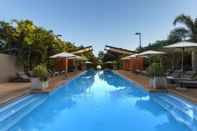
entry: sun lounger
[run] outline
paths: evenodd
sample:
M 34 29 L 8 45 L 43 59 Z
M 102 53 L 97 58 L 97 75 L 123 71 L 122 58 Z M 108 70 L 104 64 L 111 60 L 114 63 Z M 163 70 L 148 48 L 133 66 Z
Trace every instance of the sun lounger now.
M 177 82 L 180 86 L 181 87 L 186 87 L 193 88 L 197 88 L 197 80 L 178 80 Z
M 179 81 L 187 80 L 191 80 L 192 78 L 196 73 L 192 71 L 187 71 L 182 73 L 180 70 L 178 70 L 174 72 L 170 75 L 165 77 L 167 78 L 167 82 L 171 84 L 175 84 Z
M 16 74 L 16 78 L 12 78 L 11 81 L 16 82 L 30 82 L 30 77 L 25 74 L 25 72 L 17 72 Z
M 134 73 L 139 74 L 141 73 L 141 70 L 137 69 L 134 71 Z
M 143 75 L 148 76 L 148 72 L 146 70 L 142 70 L 141 73 Z
M 29 77 L 33 77 L 33 71 L 28 71 L 27 74 Z

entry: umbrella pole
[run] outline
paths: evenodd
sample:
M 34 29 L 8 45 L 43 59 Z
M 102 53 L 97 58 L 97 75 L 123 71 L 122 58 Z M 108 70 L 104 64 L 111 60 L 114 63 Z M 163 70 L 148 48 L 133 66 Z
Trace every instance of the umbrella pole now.
M 184 66 L 183 68 L 184 64 L 184 47 L 182 50 L 182 74 L 184 71 Z
M 66 57 L 66 69 L 65 73 L 67 73 L 65 75 L 67 79 L 68 69 L 68 59 Z
M 160 54 L 160 65 L 162 65 L 162 58 Z

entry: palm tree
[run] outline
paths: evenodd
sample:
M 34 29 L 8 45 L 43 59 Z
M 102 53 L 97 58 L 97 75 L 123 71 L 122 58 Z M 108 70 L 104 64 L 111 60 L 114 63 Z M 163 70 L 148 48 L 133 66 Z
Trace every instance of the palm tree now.
M 179 27 L 181 28 L 176 28 L 170 32 L 170 34 L 168 36 L 168 40 L 170 43 L 174 43 L 184 40 L 188 37 L 188 32 L 185 28 Z
M 174 25 L 181 24 L 183 25 L 183 27 L 179 27 L 174 29 L 172 32 L 173 34 L 177 35 L 183 40 L 185 40 L 186 37 L 190 39 L 189 40 L 193 42 L 197 42 L 197 18 L 193 19 L 189 16 L 182 14 L 178 16 L 177 16 L 174 21 L 173 23 Z M 197 71 L 197 53 L 194 51 L 192 51 L 192 70 L 193 70 Z
M 187 16 L 183 14 L 178 16 L 177 16 L 174 21 L 173 23 L 174 25 L 181 24 L 182 24 L 186 27 L 181 27 L 173 29 L 176 30 L 179 32 L 179 31 L 184 32 L 184 35 L 190 38 L 191 41 L 196 42 L 197 42 L 197 18 L 195 19 L 193 19 L 189 16 Z M 178 29 L 180 30 L 177 30 Z

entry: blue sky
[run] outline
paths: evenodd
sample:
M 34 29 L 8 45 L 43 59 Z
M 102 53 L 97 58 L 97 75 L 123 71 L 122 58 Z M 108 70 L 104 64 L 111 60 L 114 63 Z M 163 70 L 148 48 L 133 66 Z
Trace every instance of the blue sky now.
M 180 14 L 184 13 L 193 17 L 197 17 L 197 0 L 1 0 L 0 7 L 0 20 L 25 19 L 30 19 L 36 24 L 52 30 L 58 34 L 62 34 L 65 40 L 74 42 L 78 45 L 93 45 L 94 49 L 96 53 L 100 50 L 102 50 L 106 44 L 124 48 L 129 49 L 135 49 L 138 45 L 138 37 L 133 34 L 139 31 L 143 33 L 142 40 L 142 44 L 146 45 L 150 42 L 157 40 L 165 39 L 170 31 L 173 27 L 172 23 L 175 17 Z

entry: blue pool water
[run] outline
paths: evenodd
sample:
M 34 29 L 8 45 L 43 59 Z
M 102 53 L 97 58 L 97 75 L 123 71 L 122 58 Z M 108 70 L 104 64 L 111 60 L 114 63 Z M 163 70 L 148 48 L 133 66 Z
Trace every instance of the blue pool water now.
M 89 71 L 71 81 L 67 84 L 63 85 L 57 90 L 48 96 L 48 98 L 40 105 L 18 122 L 9 130 L 14 131 L 192 131 L 196 130 L 195 125 L 196 117 L 194 120 L 194 115 L 187 109 L 186 116 L 184 113 L 176 114 L 176 107 L 169 107 L 170 103 L 165 105 L 166 98 L 165 93 L 157 94 L 150 94 L 134 83 L 133 83 L 110 71 L 103 71 L 97 72 L 93 71 Z M 174 105 L 178 106 L 191 108 L 191 104 L 184 106 L 182 102 Z M 171 99 L 175 96 L 169 96 L 168 99 Z M 168 101 L 173 102 L 173 99 Z M 188 112 L 188 118 L 186 117 Z

